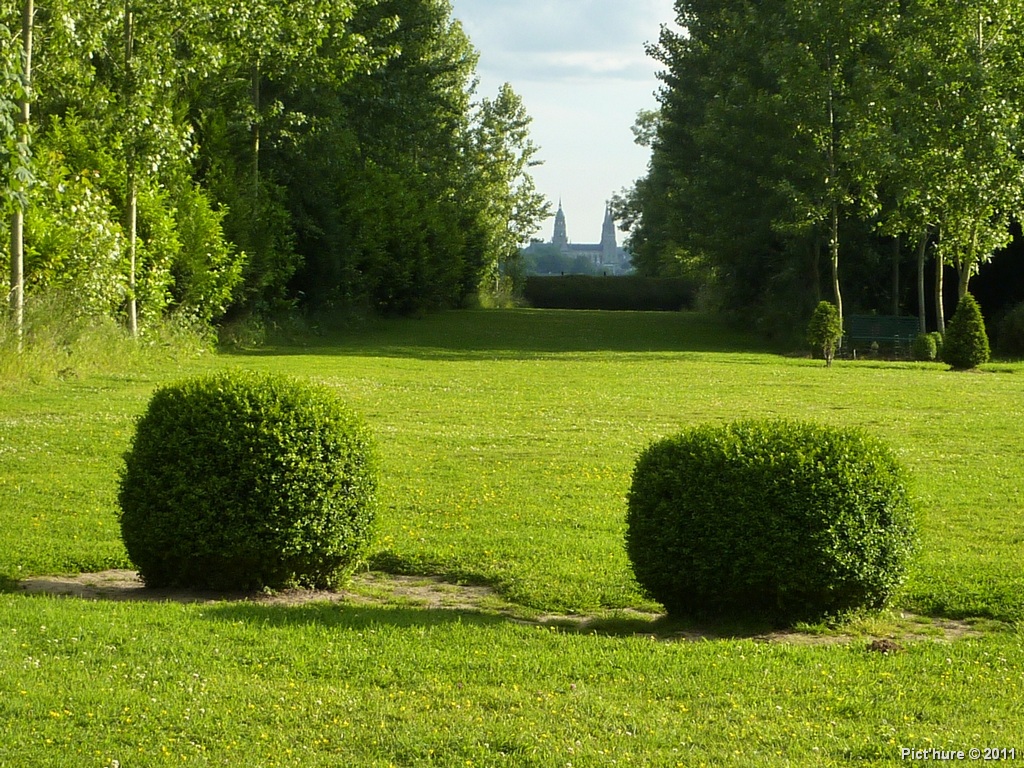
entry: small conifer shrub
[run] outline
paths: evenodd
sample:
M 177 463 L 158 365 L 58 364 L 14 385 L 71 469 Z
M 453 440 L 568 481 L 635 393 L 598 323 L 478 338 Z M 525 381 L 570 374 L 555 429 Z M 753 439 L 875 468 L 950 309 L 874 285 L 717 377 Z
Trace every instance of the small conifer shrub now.
M 913 342 L 912 351 L 915 360 L 929 362 L 937 360 L 938 349 L 934 333 L 924 333 L 918 335 Z
M 358 563 L 370 538 L 375 511 L 377 464 L 367 427 L 331 390 L 285 377 L 239 371 L 194 378 L 156 391 L 139 422 L 120 477 L 121 532 L 124 544 L 146 585 L 246 590 L 294 586 L 333 587 Z
M 652 444 L 636 462 L 628 498 L 626 548 L 638 583 L 671 614 L 694 616 L 710 615 L 783 621 L 815 620 L 856 610 L 883 608 L 904 581 L 915 541 L 914 510 L 902 469 L 887 446 L 858 430 L 833 428 L 810 423 L 768 420 L 743 421 L 723 426 L 700 426 Z
M 973 296 L 968 293 L 959 302 L 953 316 L 947 326 L 943 344 L 942 359 L 955 370 L 967 370 L 975 368 L 989 360 L 990 356 L 990 349 L 984 321 L 980 308 Z
M 828 367 L 830 367 L 843 333 L 842 322 L 838 310 L 834 304 L 822 300 L 815 309 L 808 327 L 808 341 L 815 351 L 820 351 Z

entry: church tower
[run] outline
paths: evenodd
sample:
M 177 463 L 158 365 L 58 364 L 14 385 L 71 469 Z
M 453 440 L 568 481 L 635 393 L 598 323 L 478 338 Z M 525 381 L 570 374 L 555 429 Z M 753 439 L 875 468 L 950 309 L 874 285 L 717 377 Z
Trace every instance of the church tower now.
M 558 210 L 555 216 L 554 229 L 552 243 L 563 251 L 568 249 L 568 241 L 565 217 L 560 199 Z
M 616 237 L 616 230 L 615 223 L 610 204 L 606 204 L 605 216 L 602 231 L 601 241 L 602 263 L 608 265 L 616 263 L 618 251 Z

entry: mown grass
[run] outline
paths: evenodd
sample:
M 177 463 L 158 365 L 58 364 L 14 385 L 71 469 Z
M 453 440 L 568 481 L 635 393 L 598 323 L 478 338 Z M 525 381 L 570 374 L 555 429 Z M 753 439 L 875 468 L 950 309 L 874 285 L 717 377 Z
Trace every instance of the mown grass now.
M 1024 530 L 1021 501 L 1024 366 L 997 365 L 975 374 L 953 374 L 940 365 L 842 361 L 828 371 L 820 362 L 765 353 L 749 340 L 694 315 L 523 311 L 454 313 L 413 321 L 394 321 L 251 353 L 232 353 L 148 371 L 10 388 L 0 394 L 0 579 L 9 586 L 28 575 L 129 566 L 117 534 L 115 491 L 120 457 L 154 386 L 187 373 L 226 365 L 270 369 L 326 380 L 369 419 L 380 439 L 386 475 L 380 531 L 372 567 L 492 585 L 525 611 L 601 614 L 623 608 L 656 609 L 633 585 L 623 547 L 624 500 L 635 455 L 650 441 L 693 423 L 757 415 L 790 416 L 863 427 L 892 443 L 911 472 L 922 504 L 922 552 L 899 609 L 1002 626 L 958 642 L 906 641 L 904 653 L 869 654 L 864 640 L 820 645 L 769 645 L 745 638 L 695 642 L 541 629 L 494 615 L 400 607 L 128 604 L 0 594 L 0 766 L 110 765 L 361 765 L 786 765 L 897 762 L 900 748 L 1004 746 L 1022 754 L 1024 666 Z M 874 625 L 883 633 L 897 625 L 884 617 Z

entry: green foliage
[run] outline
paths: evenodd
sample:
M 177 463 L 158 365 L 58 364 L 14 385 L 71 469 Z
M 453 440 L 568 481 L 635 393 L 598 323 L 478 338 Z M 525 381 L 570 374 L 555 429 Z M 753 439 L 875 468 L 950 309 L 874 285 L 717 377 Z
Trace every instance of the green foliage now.
M 546 207 L 529 178 L 535 150 L 529 139 L 529 117 L 511 88 L 475 103 L 477 55 L 447 0 L 386 0 L 368 3 L 297 0 L 286 7 L 266 0 L 204 4 L 189 0 L 143 7 L 124 2 L 72 4 L 37 13 L 36 80 L 33 84 L 33 140 L 43 184 L 32 197 L 28 225 L 29 288 L 82 296 L 82 313 L 124 319 L 132 277 L 143 330 L 171 311 L 206 322 L 257 314 L 274 315 L 303 301 L 316 308 L 407 314 L 458 306 L 509 261 L 510 245 L 533 231 Z M 16 121 L 19 99 L 24 93 L 15 31 L 20 11 L 11 3 L 0 17 L 0 187 L 5 209 L 23 200 L 32 169 Z M 138 199 L 135 273 L 130 275 L 127 241 L 133 186 Z
M 1003 318 L 998 326 L 997 343 L 997 348 L 1001 355 L 1017 359 L 1024 358 L 1024 302 L 1012 308 Z
M 531 121 L 520 96 L 505 82 L 494 99 L 483 98 L 476 109 L 470 140 L 470 151 L 478 179 L 474 197 L 483 203 L 482 215 L 488 235 L 486 251 L 491 280 L 507 272 L 506 263 L 518 259 L 519 250 L 543 220 L 550 215 L 550 203 L 537 192 L 529 169 L 538 162 L 534 159 L 539 149 L 530 138 L 529 128 Z
M 25 269 L 27 289 L 30 294 L 63 293 L 67 300 L 74 299 L 81 315 L 116 317 L 127 297 L 128 281 L 123 234 L 103 170 L 104 158 L 93 155 L 85 162 L 63 142 L 63 132 L 55 132 L 38 147 L 35 164 L 37 183 L 26 219 L 26 256 Z
M 808 341 L 813 348 L 820 351 L 828 366 L 830 366 L 834 357 L 836 349 L 843 335 L 842 321 L 835 305 L 830 302 L 822 301 L 817 306 L 808 325 L 807 334 Z
M 934 332 L 933 333 L 919 334 L 915 339 L 912 346 L 912 352 L 915 360 L 927 362 L 935 361 L 938 356 L 938 349 Z
M 970 293 L 963 296 L 947 326 L 942 351 L 942 359 L 956 370 L 967 370 L 972 369 L 988 361 L 990 357 L 990 348 L 983 317 L 979 305 Z
M 889 448 L 862 432 L 790 421 L 744 421 L 722 426 L 701 426 L 652 444 L 638 457 L 628 498 L 627 549 L 638 583 L 672 615 L 709 613 L 753 617 L 763 612 L 786 621 L 813 619 L 864 608 L 877 609 L 888 603 L 905 579 L 915 537 L 914 513 L 903 471 Z
M 675 311 L 693 309 L 696 301 L 696 287 L 692 280 L 681 278 L 649 278 L 635 275 L 602 277 L 583 275 L 569 275 L 557 277 L 527 277 L 523 297 L 532 306 L 538 308 L 648 311 Z
M 225 239 L 222 223 L 227 211 L 223 208 L 213 210 L 206 194 L 198 187 L 188 186 L 178 196 L 175 212 L 179 246 L 171 270 L 174 282 L 171 288 L 174 309 L 206 323 L 219 319 L 230 305 L 236 289 L 241 283 L 246 256 Z
M 366 427 L 330 390 L 283 377 L 241 371 L 195 378 L 157 390 L 138 424 L 120 481 L 121 530 L 126 548 L 148 586 L 196 586 L 223 589 L 278 588 L 294 584 L 322 587 L 334 586 L 359 562 L 369 541 L 375 513 L 377 464 Z
M 904 261 L 898 253 L 880 260 L 879 245 L 896 237 L 909 244 L 938 229 L 943 233 L 933 248 L 939 260 L 960 269 L 962 291 L 980 264 L 1010 241 L 1010 223 L 1022 206 L 1024 160 L 1017 148 L 1024 108 L 1020 52 L 1024 46 L 1024 19 L 1019 0 L 922 4 L 907 14 L 905 5 L 869 0 L 792 0 L 738 4 L 685 0 L 674 4 L 681 28 L 666 26 L 650 52 L 661 67 L 660 110 L 656 116 L 643 115 L 636 132 L 640 143 L 651 146 L 649 172 L 618 202 L 637 268 L 642 274 L 665 275 L 696 266 L 727 310 L 752 313 L 770 323 L 780 316 L 792 325 L 806 296 L 818 296 L 831 276 L 828 294 L 840 308 L 839 271 L 849 306 L 878 310 L 891 307 L 890 269 Z M 773 317 L 776 306 L 789 311 Z

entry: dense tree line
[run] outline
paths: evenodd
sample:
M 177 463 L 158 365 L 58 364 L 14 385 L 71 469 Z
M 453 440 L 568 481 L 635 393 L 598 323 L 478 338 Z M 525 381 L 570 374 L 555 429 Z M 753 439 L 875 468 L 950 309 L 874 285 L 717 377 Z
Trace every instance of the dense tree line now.
M 634 265 L 643 275 L 684 274 L 699 278 L 723 309 L 745 312 L 771 326 L 806 317 L 823 297 L 843 311 L 899 312 L 902 307 L 918 310 L 924 323 L 926 305 L 935 305 L 929 316 L 941 330 L 944 320 L 942 278 L 948 272 L 956 277 L 956 293 L 963 295 L 980 266 L 1011 240 L 1011 226 L 1024 198 L 1024 3 L 1019 0 L 968 0 L 959 4 L 926 0 L 727 0 L 676 0 L 678 29 L 666 27 L 650 52 L 663 67 L 659 109 L 638 119 L 636 136 L 653 150 L 648 174 L 616 201 L 617 214 L 630 230 Z
M 529 176 L 534 154 L 524 105 L 508 85 L 492 98 L 476 97 L 475 52 L 446 0 L 173 0 L 149 4 L 130 0 L 0 0 L 0 180 L 3 242 L 10 245 L 12 309 L 23 277 L 27 296 L 55 290 L 73 297 L 81 312 L 121 317 L 131 329 L 173 311 L 211 322 L 229 313 L 265 312 L 302 303 L 403 314 L 458 304 L 482 285 L 493 285 L 547 211 Z

